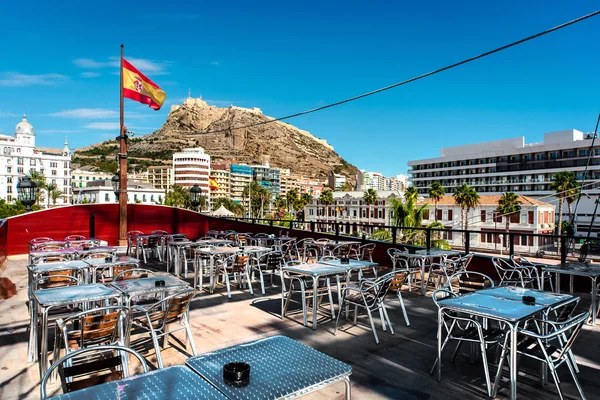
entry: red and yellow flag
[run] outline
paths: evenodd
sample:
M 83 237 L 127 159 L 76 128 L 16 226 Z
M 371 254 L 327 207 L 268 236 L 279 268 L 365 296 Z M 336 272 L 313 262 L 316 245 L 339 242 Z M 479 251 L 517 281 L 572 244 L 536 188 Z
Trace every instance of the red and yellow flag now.
M 126 60 L 122 58 L 123 66 L 122 72 L 123 76 L 123 96 L 138 102 L 149 105 L 153 110 L 159 110 L 164 102 L 166 94 L 162 89 L 138 70 Z
M 215 178 L 213 177 L 209 177 L 209 188 L 212 190 L 218 190 L 219 188 L 218 184 Z

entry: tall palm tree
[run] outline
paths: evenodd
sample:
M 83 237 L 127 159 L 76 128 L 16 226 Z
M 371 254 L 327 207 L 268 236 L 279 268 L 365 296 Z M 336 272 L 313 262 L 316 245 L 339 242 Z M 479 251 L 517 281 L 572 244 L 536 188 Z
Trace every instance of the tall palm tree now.
M 327 189 L 322 192 L 320 196 L 320 200 L 321 204 L 325 206 L 325 216 L 326 222 L 328 219 L 328 213 L 329 207 L 333 202 L 333 195 L 331 189 Z
M 277 196 L 276 196 L 273 202 L 273 205 L 277 211 L 277 213 L 279 217 L 283 216 L 284 213 L 287 206 L 287 202 L 286 200 L 283 196 L 279 195 Z
M 377 193 L 374 189 L 370 188 L 368 190 L 364 192 L 363 196 L 363 200 L 368 207 L 368 225 L 370 225 L 371 221 L 371 217 L 372 205 L 376 203 L 378 198 L 378 194 Z
M 405 191 L 404 196 L 406 200 L 412 202 L 412 204 L 416 204 L 418 199 L 418 195 L 419 195 L 417 188 L 413 186 L 409 186 Z
M 439 182 L 435 181 L 431 185 L 429 189 L 429 197 L 433 200 L 435 205 L 434 208 L 434 216 L 436 222 L 437 220 L 437 206 L 440 199 L 445 195 L 445 191 L 443 187 Z
M 296 189 L 292 189 L 287 192 L 286 196 L 287 206 L 287 211 L 290 212 L 293 208 L 295 203 L 298 198 L 298 190 Z
M 170 187 L 165 196 L 165 205 L 181 208 L 191 208 L 191 201 L 189 189 L 187 189 L 179 185 L 174 184 Z
M 52 200 L 53 205 L 56 205 L 57 199 L 63 196 L 65 194 L 60 190 L 59 190 L 54 184 L 52 188 L 48 193 L 48 195 Z
M 463 230 L 468 230 L 468 215 L 471 209 L 477 206 L 480 202 L 480 197 L 476 190 L 465 183 L 457 187 L 455 193 L 454 192 L 455 203 L 461 207 L 461 219 L 463 226 Z
M 304 205 L 304 207 L 305 207 L 311 203 L 312 203 L 313 199 L 313 196 L 309 193 L 302 193 L 302 196 L 301 194 L 300 199 Z
M 497 212 L 505 216 L 506 224 L 505 228 L 507 233 L 509 232 L 510 220 L 510 216 L 517 213 L 521 210 L 521 202 L 518 197 L 514 192 L 505 192 L 498 201 Z
M 393 218 L 391 223 L 395 226 L 402 227 L 401 233 L 407 243 L 414 242 L 422 231 L 414 228 L 422 228 L 423 213 L 428 207 L 427 203 L 417 207 L 416 203 L 413 202 L 413 198 L 403 199 L 392 198 L 390 199 Z
M 562 230 L 563 205 L 565 200 L 573 196 L 574 191 L 577 187 L 576 176 L 572 171 L 561 171 L 553 175 L 551 182 L 550 189 L 556 192 L 555 196 L 559 199 L 558 206 L 559 211 L 558 226 L 558 235 L 561 235 Z

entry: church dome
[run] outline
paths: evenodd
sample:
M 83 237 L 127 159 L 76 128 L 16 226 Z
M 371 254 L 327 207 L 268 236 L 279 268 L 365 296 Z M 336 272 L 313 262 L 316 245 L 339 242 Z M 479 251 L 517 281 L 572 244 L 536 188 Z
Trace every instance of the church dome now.
M 32 125 L 27 121 L 27 119 L 26 115 L 24 115 L 22 121 L 16 125 L 15 133 L 18 134 L 29 134 L 33 135 L 34 134 L 34 130 Z

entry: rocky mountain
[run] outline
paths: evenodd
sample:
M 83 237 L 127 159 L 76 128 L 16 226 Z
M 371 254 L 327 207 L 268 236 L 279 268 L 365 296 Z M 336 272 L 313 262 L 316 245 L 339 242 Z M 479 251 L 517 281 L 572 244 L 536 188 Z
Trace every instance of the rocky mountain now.
M 327 142 L 289 124 L 281 122 L 272 122 L 241 129 L 233 128 L 267 122 L 273 119 L 265 115 L 257 108 L 244 108 L 232 106 L 225 108 L 210 106 L 201 99 L 187 98 L 183 104 L 173 106 L 163 126 L 158 130 L 146 136 L 131 138 L 128 143 L 129 164 L 133 169 L 144 170 L 147 166 L 170 164 L 173 152 L 179 151 L 184 148 L 201 147 L 210 155 L 212 163 L 230 162 L 234 163 L 261 164 L 267 159 L 272 167 L 288 168 L 295 174 L 319 178 L 323 178 L 333 171 L 347 176 L 350 183 L 354 182 L 357 169 L 341 158 Z M 81 149 L 75 152 L 73 164 L 77 167 L 116 171 L 117 142 L 113 140 Z

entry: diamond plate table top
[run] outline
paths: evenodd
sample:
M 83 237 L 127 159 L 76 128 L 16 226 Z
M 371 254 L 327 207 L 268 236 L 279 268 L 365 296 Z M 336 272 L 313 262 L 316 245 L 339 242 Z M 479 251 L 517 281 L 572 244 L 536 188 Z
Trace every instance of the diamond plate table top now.
M 488 295 L 518 301 L 522 301 L 523 296 L 530 296 L 536 298 L 536 304 L 548 306 L 553 306 L 573 298 L 573 296 L 568 294 L 561 294 L 536 290 L 527 288 L 508 286 L 500 286 L 492 288 L 484 289 L 477 291 L 478 294 Z
M 199 374 L 229 398 L 235 400 L 248 400 L 293 398 L 306 393 L 310 390 L 316 390 L 338 380 L 343 379 L 351 374 L 352 370 L 350 366 L 327 355 L 289 338 L 282 336 L 275 336 L 269 338 L 223 349 L 210 353 L 188 359 L 185 364 Z M 229 386 L 223 379 L 223 366 L 231 362 L 247 362 L 250 366 L 250 377 L 249 384 L 244 387 Z
M 327 265 L 323 263 L 306 263 L 302 264 L 282 267 L 282 270 L 287 271 L 298 274 L 313 276 L 324 276 L 331 275 L 346 274 L 349 270 L 354 269 L 349 265 L 341 265 L 337 266 L 331 265 Z
M 135 257 L 125 256 L 119 256 L 115 257 L 112 257 L 110 261 L 107 262 L 104 258 L 95 258 L 81 261 L 90 265 L 95 267 L 112 265 L 124 264 L 129 263 L 138 263 L 141 261 Z
M 28 265 L 28 269 L 34 274 L 40 274 L 46 272 L 54 271 L 75 270 L 79 270 L 84 269 L 89 267 L 89 264 L 81 260 L 73 260 L 75 261 L 55 262 Z
M 156 293 L 179 288 L 185 288 L 189 286 L 187 282 L 169 275 L 161 275 L 157 276 L 136 279 L 132 279 L 113 282 L 110 285 L 120 292 L 129 296 L 135 296 Z M 165 286 L 156 286 L 155 282 L 161 280 L 165 282 Z
M 578 262 L 568 262 L 568 263 L 556 265 L 544 265 L 540 267 L 544 271 L 565 274 L 584 276 L 588 276 L 595 277 L 600 276 L 600 264 L 595 264 L 589 263 L 589 264 Z
M 343 264 L 340 259 L 333 259 L 331 260 L 320 260 L 319 263 L 320 264 L 346 268 L 350 268 L 354 270 L 357 269 L 369 268 L 378 266 L 378 264 L 374 262 L 362 260 L 349 259 L 349 264 Z
M 440 306 L 446 308 L 461 312 L 468 313 L 490 318 L 504 320 L 513 322 L 525 319 L 545 309 L 547 307 L 540 304 L 530 305 L 522 302 L 496 296 L 483 294 L 476 292 L 459 297 L 447 299 L 443 299 L 439 301 Z
M 106 383 L 51 398 L 57 400 L 110 400 L 114 399 L 129 400 L 145 399 L 150 400 L 187 400 L 197 399 L 226 400 L 225 396 L 204 379 L 190 369 L 184 366 L 174 366 L 157 370 L 116 381 Z
M 100 284 L 85 284 L 87 285 L 70 286 L 47 289 L 40 289 L 33 292 L 33 296 L 40 305 L 46 307 L 56 305 L 63 305 L 83 302 L 98 301 L 118 297 L 122 294 L 114 288 Z
M 436 248 L 432 248 L 430 249 L 425 249 L 417 250 L 416 249 L 415 254 L 420 255 L 435 256 L 444 255 L 460 255 L 461 253 L 460 251 L 454 250 L 447 250 Z

